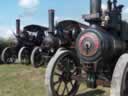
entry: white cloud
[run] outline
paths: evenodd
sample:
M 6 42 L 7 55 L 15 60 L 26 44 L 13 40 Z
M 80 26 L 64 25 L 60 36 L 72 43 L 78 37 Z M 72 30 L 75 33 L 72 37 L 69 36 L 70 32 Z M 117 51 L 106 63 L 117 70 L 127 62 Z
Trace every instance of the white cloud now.
M 128 8 L 126 8 L 123 10 L 123 14 L 128 14 Z
M 0 26 L 0 38 L 5 38 L 14 37 L 13 34 L 15 31 L 12 29 L 4 26 Z
M 27 9 L 26 8 L 28 9 L 31 8 L 34 8 L 38 6 L 39 4 L 39 0 L 19 0 L 19 3 L 20 7 Z
M 123 10 L 123 15 L 122 13 L 123 17 L 122 15 L 123 19 L 123 20 L 128 21 L 128 8 L 126 8 Z
M 62 18 L 57 16 L 55 16 L 55 22 L 58 22 L 62 20 Z
M 101 6 L 103 11 L 107 9 L 107 5 L 106 4 L 102 4 L 102 6 Z
M 28 17 L 35 15 L 33 14 L 37 11 L 38 5 L 39 7 L 40 1 L 38 0 L 19 0 L 19 2 L 18 2 L 20 7 L 23 9 L 23 13 L 19 15 L 21 16 L 19 17 L 25 17 L 28 16 L 26 17 L 30 16 Z
M 63 17 L 55 16 L 55 22 L 60 22 L 64 20 L 74 20 L 74 18 L 66 17 L 65 18 Z

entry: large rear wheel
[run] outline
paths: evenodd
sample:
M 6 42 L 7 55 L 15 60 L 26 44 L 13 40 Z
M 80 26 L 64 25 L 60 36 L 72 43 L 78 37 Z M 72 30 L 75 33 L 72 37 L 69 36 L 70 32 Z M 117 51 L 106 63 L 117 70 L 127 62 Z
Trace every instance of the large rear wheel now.
M 115 68 L 112 79 L 111 88 L 111 96 L 128 96 L 128 54 L 125 54 L 121 56 L 118 61 L 115 67 Z
M 22 64 L 30 64 L 30 52 L 29 48 L 25 47 L 22 47 L 19 52 L 18 55 L 18 61 Z
M 39 47 L 35 47 L 32 52 L 31 57 L 31 63 L 33 67 L 37 68 L 41 66 L 45 63 L 45 58 L 43 58 L 42 49 Z
M 13 48 L 7 47 L 2 51 L 1 58 L 2 62 L 6 64 L 8 64 L 15 63 L 17 55 L 16 57 L 16 55 L 14 51 L 16 51 L 11 49 Z
M 45 82 L 47 86 L 48 90 L 49 96 L 75 96 L 75 95 L 77 92 L 79 88 L 80 83 L 76 80 L 73 79 L 73 77 L 80 74 L 81 72 L 80 68 L 79 70 L 80 62 L 79 64 L 79 59 L 77 59 L 76 55 L 71 52 L 67 50 L 63 50 L 61 51 L 57 51 L 57 52 L 53 57 L 48 64 L 46 72 L 46 79 L 45 77 L 46 82 Z

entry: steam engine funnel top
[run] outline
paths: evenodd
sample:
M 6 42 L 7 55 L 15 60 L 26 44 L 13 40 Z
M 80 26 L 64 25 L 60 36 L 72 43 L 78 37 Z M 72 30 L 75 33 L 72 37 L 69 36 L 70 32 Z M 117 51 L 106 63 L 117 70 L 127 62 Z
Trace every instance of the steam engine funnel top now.
M 47 12 L 49 12 L 49 32 L 54 32 L 54 19 L 55 11 L 52 9 L 51 9 Z
M 16 19 L 16 34 L 19 34 L 20 32 L 20 19 Z
M 101 0 L 90 0 L 90 14 L 94 14 L 99 13 L 100 15 L 101 11 Z

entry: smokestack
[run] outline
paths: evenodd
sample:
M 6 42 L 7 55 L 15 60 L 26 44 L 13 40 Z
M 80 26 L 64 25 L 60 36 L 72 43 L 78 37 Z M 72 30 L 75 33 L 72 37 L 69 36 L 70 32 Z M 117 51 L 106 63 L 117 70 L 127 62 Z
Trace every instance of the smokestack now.
M 101 15 L 101 0 L 90 0 L 90 13 L 93 14 L 100 13 Z
M 20 19 L 16 19 L 16 34 L 19 34 L 20 32 Z
M 109 12 L 112 10 L 112 4 L 111 0 L 108 0 L 107 4 L 107 8 Z
M 55 11 L 52 9 L 51 9 L 47 12 L 49 12 L 49 32 L 54 32 L 54 19 Z

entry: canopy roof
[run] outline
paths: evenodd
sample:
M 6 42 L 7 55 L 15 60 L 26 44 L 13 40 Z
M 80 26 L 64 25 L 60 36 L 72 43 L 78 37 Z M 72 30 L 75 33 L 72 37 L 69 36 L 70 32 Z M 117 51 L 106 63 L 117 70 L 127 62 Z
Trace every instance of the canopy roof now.
M 32 25 L 28 25 L 24 27 L 24 31 L 25 30 L 32 32 L 35 32 L 48 30 L 48 28 L 43 26 L 31 24 Z
M 60 27 L 58 26 L 65 28 L 67 28 L 68 26 L 69 29 L 73 27 L 80 28 L 78 29 L 83 28 L 87 28 L 88 26 L 79 22 L 78 22 L 74 20 L 62 20 L 64 21 L 60 21 L 56 26 L 56 27 Z

